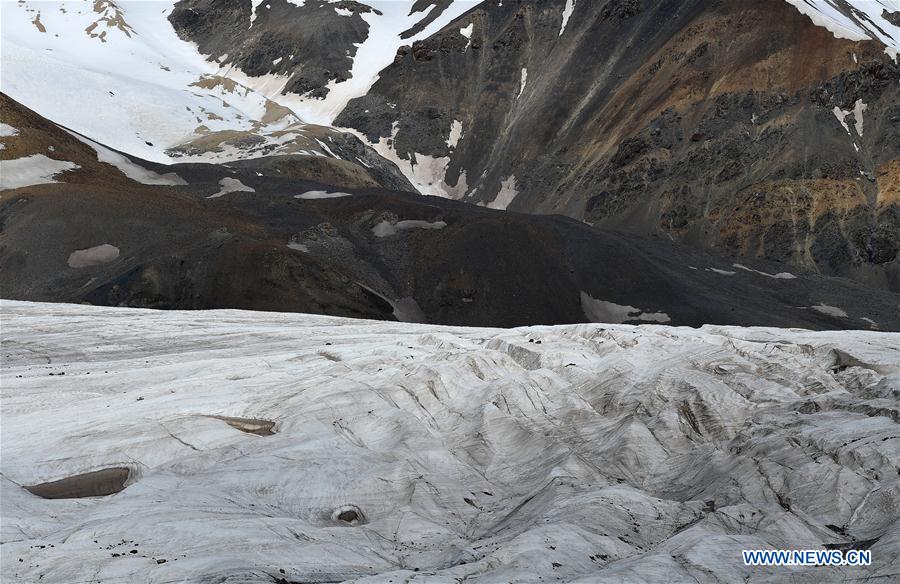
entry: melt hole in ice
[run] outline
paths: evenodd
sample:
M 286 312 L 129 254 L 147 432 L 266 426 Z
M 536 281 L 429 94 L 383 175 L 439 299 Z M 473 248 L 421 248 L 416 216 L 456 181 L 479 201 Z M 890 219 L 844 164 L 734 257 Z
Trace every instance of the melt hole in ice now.
M 212 417 L 223 421 L 231 427 L 246 433 L 262 436 L 270 436 L 275 434 L 274 429 L 275 422 L 269 420 L 234 417 L 222 416 L 212 416 Z
M 75 475 L 58 480 L 24 487 L 28 491 L 37 496 L 47 499 L 81 498 L 105 496 L 117 493 L 123 490 L 130 475 L 130 469 L 126 467 L 114 467 Z
M 348 525 L 358 525 L 364 522 L 364 517 L 360 509 L 354 505 L 345 505 L 336 509 L 332 514 L 332 519 Z

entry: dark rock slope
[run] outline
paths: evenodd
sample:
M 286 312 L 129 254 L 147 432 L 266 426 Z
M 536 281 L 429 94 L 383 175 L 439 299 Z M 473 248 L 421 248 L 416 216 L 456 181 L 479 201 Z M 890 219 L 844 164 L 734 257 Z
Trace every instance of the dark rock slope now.
M 538 323 L 603 322 L 655 322 L 688 325 L 707 323 L 900 330 L 899 295 L 798 270 L 787 273 L 774 264 L 725 260 L 660 239 L 589 227 L 569 218 L 505 213 L 450 200 L 364 187 L 338 187 L 286 172 L 283 157 L 261 158 L 228 165 L 188 164 L 165 166 L 107 153 L 100 162 L 95 148 L 10 100 L 5 100 L 1 119 L 17 133 L 4 138 L 0 159 L 19 168 L 37 157 L 71 163 L 49 183 L 20 186 L 0 192 L 0 295 L 4 298 L 166 308 L 248 308 L 454 324 L 507 326 Z
M 290 92 L 323 97 L 328 91 L 328 81 L 345 81 L 352 66 L 357 44 L 362 42 L 368 34 L 368 25 L 360 15 L 374 9 L 351 0 L 344 0 L 336 4 L 318 1 L 306 2 L 299 6 L 286 0 L 267 0 L 255 8 L 250 0 L 192 0 L 178 3 L 168 18 L 179 34 L 197 43 L 199 50 L 224 65 L 235 65 L 251 76 L 270 74 L 292 75 L 284 88 Z M 336 9 L 351 13 L 348 17 L 338 13 Z
M 349 78 L 358 47 L 369 36 L 370 26 L 362 16 L 369 13 L 382 14 L 377 8 L 378 3 L 363 3 L 350 0 L 309 0 L 298 3 L 287 0 L 179 0 L 169 17 L 169 21 L 180 36 L 195 43 L 204 55 L 226 67 L 235 67 L 252 77 L 274 74 L 289 77 L 282 91 L 323 99 L 330 91 L 328 83 L 343 82 Z M 407 39 L 422 31 L 445 11 L 453 0 L 418 0 L 410 3 L 411 27 L 400 33 L 400 38 Z
M 689 244 L 735 256 L 767 259 L 900 291 L 900 68 L 878 42 L 838 39 L 782 0 L 578 0 L 566 21 L 564 0 L 484 2 L 429 38 L 402 49 L 368 94 L 351 102 L 335 123 L 362 131 L 370 142 L 387 144 L 400 159 L 447 158 L 446 172 L 436 178 L 449 192 L 463 192 L 465 200 L 532 213 L 561 213 L 597 225 L 665 235 Z M 459 138 L 453 147 L 454 125 Z

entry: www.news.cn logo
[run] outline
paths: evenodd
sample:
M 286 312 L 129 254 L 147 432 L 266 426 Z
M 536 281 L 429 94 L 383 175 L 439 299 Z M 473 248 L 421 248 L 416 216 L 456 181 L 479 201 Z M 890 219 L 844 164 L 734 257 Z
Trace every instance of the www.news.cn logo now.
M 750 566 L 869 566 L 871 562 L 871 550 L 824 550 L 742 550 L 744 564 Z

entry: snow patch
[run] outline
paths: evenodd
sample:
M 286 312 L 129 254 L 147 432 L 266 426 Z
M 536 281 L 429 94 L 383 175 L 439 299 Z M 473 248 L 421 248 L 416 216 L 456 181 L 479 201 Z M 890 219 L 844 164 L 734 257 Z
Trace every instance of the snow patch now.
M 294 196 L 294 198 L 299 199 L 311 200 L 320 199 L 325 199 L 338 198 L 352 196 L 350 193 L 340 192 L 314 191 L 310 191 L 300 194 Z
M 526 86 L 527 80 L 527 69 L 523 67 L 521 70 L 520 84 L 520 88 L 518 93 L 517 98 L 521 97 L 522 94 Z
M 861 99 L 857 99 L 854 105 L 853 113 L 855 121 L 854 125 L 858 135 L 861 137 L 863 136 L 863 112 L 867 109 L 867 105 Z
M 421 220 L 402 220 L 395 223 L 384 219 L 373 227 L 372 231 L 375 236 L 381 238 L 395 235 L 398 231 L 414 229 L 421 229 L 432 230 L 443 229 L 447 224 L 443 221 L 430 222 Z
M 559 31 L 558 36 L 561 36 L 566 28 L 568 22 L 575 8 L 576 0 L 566 0 L 566 4 L 563 11 L 562 15 L 562 19 L 561 26 Z
M 96 152 L 98 161 L 114 166 L 128 178 L 142 184 L 176 186 L 189 184 L 175 173 L 159 174 L 132 162 L 129 158 L 78 134 L 62 128 L 72 136 L 93 148 Z
M 722 275 L 728 276 L 732 276 L 736 274 L 736 272 L 714 268 L 707 268 L 707 271 L 709 271 Z
M 837 307 L 830 306 L 820 302 L 819 304 L 809 307 L 816 311 L 830 316 L 846 318 L 848 316 L 845 311 Z
M 10 137 L 18 135 L 18 129 L 15 128 L 5 123 L 0 123 L 0 137 Z
M 378 142 L 374 144 L 369 142 L 365 135 L 357 131 L 348 129 L 362 141 L 372 147 L 381 156 L 397 165 L 400 170 L 421 194 L 455 199 L 459 199 L 466 194 L 467 187 L 462 173 L 455 186 L 450 186 L 445 179 L 448 167 L 451 161 L 450 157 L 433 157 L 413 152 L 408 159 L 401 158 L 394 149 L 394 142 L 399 129 L 399 123 L 394 121 L 390 137 L 381 137 Z
M 326 144 L 317 138 L 315 140 L 322 149 L 326 152 L 332 157 L 337 159 L 341 158 L 333 152 Z
M 832 110 L 835 116 L 838 120 L 841 125 L 850 136 L 850 131 L 845 119 L 849 112 L 845 112 L 838 107 L 839 106 L 834 106 L 833 110 Z
M 488 203 L 486 207 L 493 209 L 505 210 L 518 194 L 516 187 L 516 180 L 514 175 L 512 175 L 501 181 L 501 187 L 494 200 Z
M 873 320 L 867 316 L 862 316 L 858 319 L 869 323 L 869 328 L 875 329 L 879 328 L 878 323 Z
M 621 324 L 627 321 L 636 321 L 665 323 L 671 320 L 667 314 L 662 312 L 645 312 L 641 309 L 632 306 L 615 304 L 616 303 L 599 300 L 582 291 L 580 297 L 582 310 L 586 318 L 591 322 L 602 323 Z
M 455 148 L 459 141 L 462 136 L 462 124 L 459 120 L 454 120 L 451 125 L 450 133 L 447 142 L 448 148 Z
M 870 318 L 866 317 L 860 317 L 860 320 L 867 322 L 870 326 L 870 328 L 875 329 L 879 328 L 879 326 L 877 322 Z
M 795 279 L 796 276 L 788 272 L 781 272 L 774 274 L 772 274 L 750 268 L 741 264 L 736 263 L 732 266 L 745 271 L 756 273 L 768 277 L 776 279 Z
M 406 297 L 394 300 L 387 299 L 393 309 L 392 315 L 400 322 L 415 323 L 426 323 L 427 319 L 424 313 L 413 297 Z
M 255 192 L 255 189 L 244 184 L 240 180 L 228 177 L 219 180 L 220 190 L 214 194 L 207 197 L 209 199 L 220 197 L 232 192 Z
M 474 24 L 470 22 L 466 27 L 459 29 L 461 35 L 468 39 L 468 42 L 462 52 L 466 52 L 471 45 L 471 36 L 474 28 Z
M 264 0 L 251 0 L 250 29 L 252 27 L 258 15 L 258 8 Z
M 96 246 L 74 251 L 69 255 L 67 262 L 68 266 L 72 268 L 81 268 L 94 266 L 104 264 L 113 261 L 119 257 L 120 251 L 118 247 L 108 244 L 103 244 Z
M 17 159 L 0 161 L 0 190 L 12 189 L 41 184 L 56 183 L 55 177 L 63 172 L 80 168 L 76 163 L 52 159 L 42 154 L 35 154 L 30 156 Z
M 863 114 L 868 107 L 861 99 L 857 99 L 852 110 L 843 110 L 836 106 L 832 110 L 835 116 L 851 138 L 852 134 L 845 118 L 852 113 L 854 117 L 854 127 L 858 135 L 862 138 L 863 132 Z
M 398 299 L 392 299 L 367 286 L 357 282 L 358 285 L 388 303 L 392 308 L 392 314 L 399 322 L 422 323 L 427 322 L 426 316 L 413 297 L 406 297 Z

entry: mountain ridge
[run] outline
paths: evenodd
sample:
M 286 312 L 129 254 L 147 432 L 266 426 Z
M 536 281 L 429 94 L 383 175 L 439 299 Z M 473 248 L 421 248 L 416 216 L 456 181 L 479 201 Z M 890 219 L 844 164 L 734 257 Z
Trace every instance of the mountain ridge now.
M 661 240 L 597 229 L 561 216 L 535 216 L 486 209 L 456 201 L 384 189 L 366 176 L 341 172 L 341 167 L 326 167 L 324 176 L 311 164 L 335 159 L 289 155 L 254 158 L 225 165 L 200 163 L 161 165 L 123 155 L 56 125 L 2 95 L 0 119 L 15 135 L 2 137 L 3 180 L 21 179 L 0 193 L 0 262 L 5 276 L 0 283 L 0 293 L 4 298 L 164 308 L 248 308 L 454 324 L 512 326 L 586 321 L 748 324 L 763 323 L 814 328 L 872 328 L 900 331 L 899 296 L 803 271 L 783 271 L 778 264 L 734 262 Z M 20 165 L 41 172 L 21 176 L 9 171 Z M 22 164 L 44 159 L 44 166 Z

